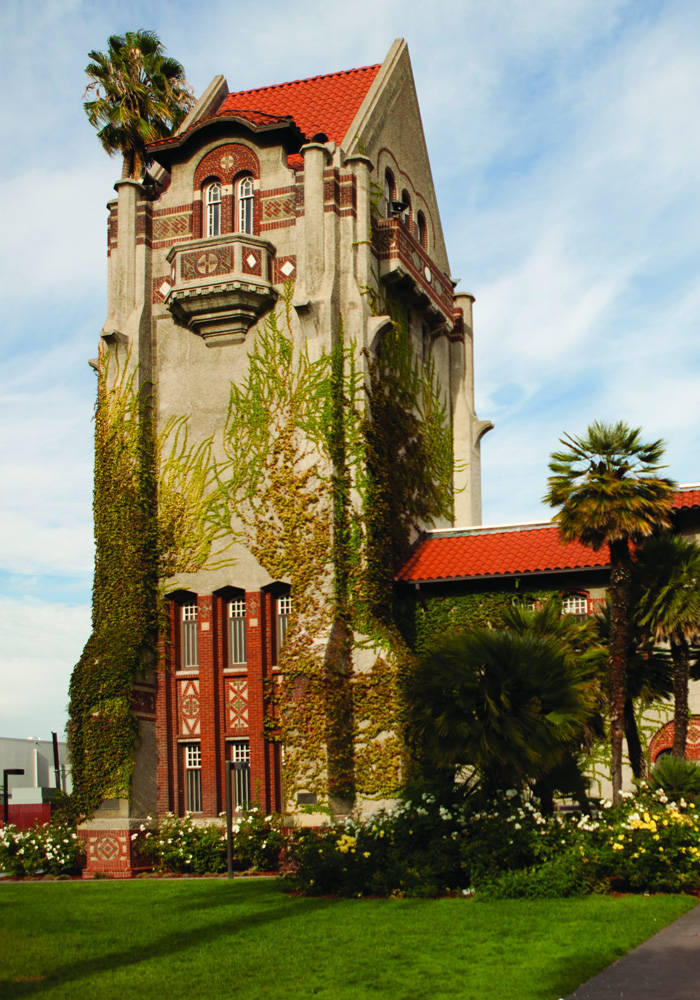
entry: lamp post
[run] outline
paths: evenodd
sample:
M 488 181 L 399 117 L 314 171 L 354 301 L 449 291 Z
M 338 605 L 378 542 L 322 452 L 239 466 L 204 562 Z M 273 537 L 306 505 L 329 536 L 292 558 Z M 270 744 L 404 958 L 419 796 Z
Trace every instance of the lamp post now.
M 8 819 L 9 815 L 8 810 L 8 777 L 11 775 L 24 775 L 26 771 L 22 768 L 7 768 L 3 770 L 3 818 L 4 826 L 8 826 Z

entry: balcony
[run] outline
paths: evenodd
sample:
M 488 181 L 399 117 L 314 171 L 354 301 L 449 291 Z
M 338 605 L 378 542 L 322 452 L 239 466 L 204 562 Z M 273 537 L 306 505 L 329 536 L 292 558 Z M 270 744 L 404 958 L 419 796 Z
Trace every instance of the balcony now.
M 164 302 L 177 321 L 195 331 L 209 346 L 243 341 L 249 329 L 275 302 L 277 294 L 271 283 L 272 263 L 276 249 L 268 240 L 246 234 L 229 234 L 221 236 L 195 240 L 172 247 L 167 258 L 172 265 L 168 291 L 164 291 Z
M 414 306 L 425 311 L 428 324 L 434 327 L 447 325 L 450 330 L 454 324 L 453 307 L 453 287 L 451 281 L 434 264 L 425 250 L 412 235 L 405 223 L 396 218 L 373 220 L 373 248 L 379 262 L 379 277 L 385 284 L 400 283 L 402 290 L 407 290 Z

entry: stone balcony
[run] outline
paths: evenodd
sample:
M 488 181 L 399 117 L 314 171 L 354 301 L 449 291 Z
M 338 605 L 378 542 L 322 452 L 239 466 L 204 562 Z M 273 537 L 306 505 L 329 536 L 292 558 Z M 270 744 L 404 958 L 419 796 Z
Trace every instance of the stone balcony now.
M 413 237 L 406 224 L 397 218 L 373 219 L 373 249 L 378 259 L 380 279 L 386 284 L 401 283 L 403 291 L 407 290 L 411 293 L 415 307 L 425 311 L 427 321 L 431 327 L 446 326 L 451 330 L 454 323 L 453 306 L 453 285 L 449 278 L 439 270 L 420 243 Z
M 220 236 L 190 241 L 172 247 L 167 258 L 171 265 L 171 276 L 168 290 L 164 292 L 164 302 L 177 321 L 192 329 L 204 339 L 208 346 L 244 341 L 248 329 L 275 303 L 277 294 L 271 283 L 272 269 L 275 247 L 267 240 L 248 234 L 227 234 Z

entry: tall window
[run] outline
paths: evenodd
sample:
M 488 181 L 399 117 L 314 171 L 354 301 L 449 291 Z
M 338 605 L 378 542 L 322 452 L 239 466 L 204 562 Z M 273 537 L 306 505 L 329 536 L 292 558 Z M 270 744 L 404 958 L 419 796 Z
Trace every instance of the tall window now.
M 253 234 L 254 212 L 254 196 L 253 179 L 249 176 L 243 176 L 238 183 L 237 211 L 238 227 L 238 231 L 242 233 Z
M 213 236 L 217 236 L 221 234 L 221 200 L 222 192 L 221 185 L 218 181 L 210 184 L 206 189 L 206 234 L 208 237 Z
M 427 251 L 428 250 L 427 229 L 425 217 L 422 211 L 419 211 L 417 215 L 417 219 L 418 241 L 423 248 Z
M 250 802 L 250 748 L 248 739 L 231 740 L 231 760 L 234 764 L 234 773 L 233 800 L 235 808 L 247 809 Z
M 184 764 L 185 780 L 184 784 L 185 798 L 185 810 L 193 813 L 202 812 L 201 771 L 201 747 L 199 743 L 188 743 L 183 746 L 184 754 Z
M 244 665 L 246 661 L 246 609 L 245 600 L 240 599 L 229 602 L 230 642 L 230 662 L 232 666 Z
M 406 206 L 401 214 L 401 220 L 405 225 L 410 227 L 411 221 L 411 201 L 409 192 L 405 189 L 401 192 L 401 201 L 404 206 Z
M 395 184 L 392 172 L 388 168 L 385 172 L 384 185 L 385 214 L 387 218 L 390 218 L 392 214 L 392 202 L 395 201 Z
M 291 595 L 286 595 L 277 599 L 277 645 L 278 655 L 285 642 L 288 626 L 289 617 L 291 613 L 292 600 Z
M 182 606 L 181 635 L 181 669 L 198 667 L 198 645 L 197 622 L 197 603 L 190 603 Z

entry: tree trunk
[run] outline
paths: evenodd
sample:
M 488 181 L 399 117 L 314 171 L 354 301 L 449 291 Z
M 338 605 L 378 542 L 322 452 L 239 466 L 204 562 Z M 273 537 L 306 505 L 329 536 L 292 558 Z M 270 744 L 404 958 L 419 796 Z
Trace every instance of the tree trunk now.
M 688 643 L 683 635 L 671 635 L 670 644 L 673 667 L 674 712 L 675 716 L 674 727 L 674 739 L 672 752 L 674 756 L 683 759 L 685 758 L 689 715 L 688 694 L 689 672 L 689 650 Z
M 622 784 L 622 750 L 624 730 L 624 707 L 626 695 L 626 666 L 630 637 L 631 563 L 627 538 L 609 543 L 610 561 L 610 582 L 609 586 L 610 608 L 610 634 L 608 694 L 610 717 L 612 799 L 615 804 L 619 803 Z
M 646 761 L 639 735 L 634 712 L 633 702 L 631 698 L 626 698 L 624 706 L 624 717 L 625 733 L 630 763 L 634 776 L 638 780 L 643 780 L 646 776 Z

